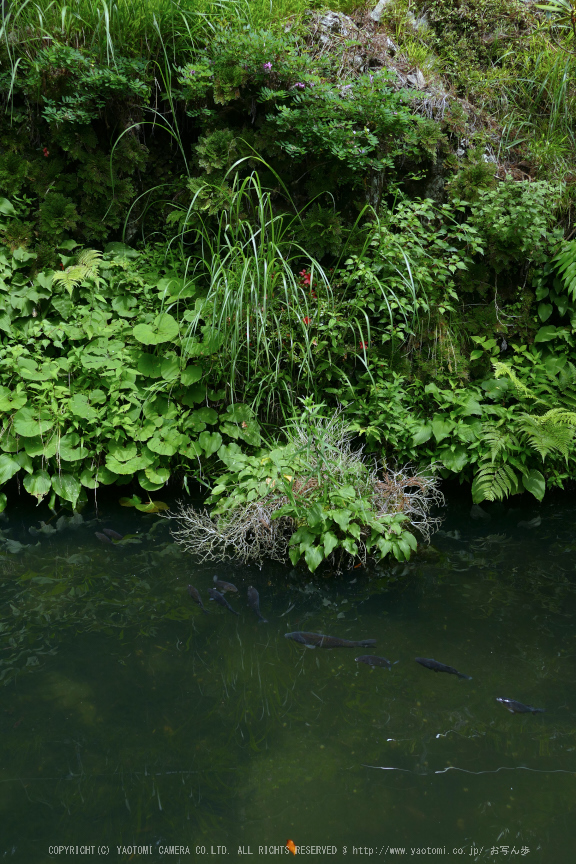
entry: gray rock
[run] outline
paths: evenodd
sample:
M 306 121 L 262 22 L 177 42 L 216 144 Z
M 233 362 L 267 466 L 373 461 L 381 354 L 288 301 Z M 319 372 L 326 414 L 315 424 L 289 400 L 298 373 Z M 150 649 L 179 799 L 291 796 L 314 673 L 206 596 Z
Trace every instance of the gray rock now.
M 374 9 L 370 14 L 370 18 L 377 23 L 379 22 L 386 7 L 388 5 L 393 1 L 391 0 L 379 0 L 379 1 Z
M 422 72 L 417 67 L 414 71 L 407 75 L 407 80 L 408 84 L 420 90 L 425 89 L 426 81 Z
M 339 35 L 345 38 L 354 38 L 359 31 L 350 17 L 338 12 L 328 11 L 320 18 L 318 22 L 320 30 L 329 35 Z

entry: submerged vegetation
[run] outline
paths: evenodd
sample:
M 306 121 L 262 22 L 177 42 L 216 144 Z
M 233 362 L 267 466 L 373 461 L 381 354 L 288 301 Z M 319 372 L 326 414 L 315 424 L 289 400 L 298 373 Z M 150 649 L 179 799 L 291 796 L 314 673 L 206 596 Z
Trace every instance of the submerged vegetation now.
M 427 538 L 438 476 L 470 484 L 474 502 L 493 501 L 526 491 L 541 501 L 548 487 L 562 486 L 574 475 L 576 421 L 574 179 L 576 175 L 574 41 L 563 2 L 542 5 L 484 0 L 466 8 L 456 0 L 392 0 L 374 21 L 372 7 L 350 2 L 312 9 L 297 0 L 246 2 L 194 0 L 86 4 L 7 4 L 0 32 L 0 413 L 0 507 L 21 487 L 40 502 L 78 509 L 101 484 L 137 484 L 151 494 L 170 482 L 185 487 L 196 481 L 211 489 L 211 514 L 182 510 L 193 546 L 204 536 L 206 554 L 301 560 L 313 571 L 324 561 L 337 568 L 390 554 L 403 561 L 417 545 L 410 524 Z M 311 439 L 305 424 L 323 417 Z

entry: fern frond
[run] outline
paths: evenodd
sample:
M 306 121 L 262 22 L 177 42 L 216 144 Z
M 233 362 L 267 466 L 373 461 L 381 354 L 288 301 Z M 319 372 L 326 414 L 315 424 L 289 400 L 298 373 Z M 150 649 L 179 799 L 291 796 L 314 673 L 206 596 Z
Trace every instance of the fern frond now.
M 518 491 L 518 476 L 508 463 L 497 465 L 490 463 L 480 468 L 472 484 L 472 493 L 474 502 L 479 503 L 484 500 L 492 501 L 501 500 Z
M 531 391 L 518 377 L 513 369 L 505 363 L 493 359 L 492 364 L 494 368 L 494 373 L 496 378 L 502 377 L 504 375 L 508 376 L 517 393 L 521 394 L 526 398 L 541 402 L 538 396 Z
M 103 253 L 97 250 L 91 249 L 86 249 L 77 255 L 77 264 L 82 265 L 93 272 L 97 272 L 100 261 Z
M 74 288 L 81 283 L 84 279 L 97 276 L 99 264 L 103 254 L 100 251 L 91 249 L 86 249 L 77 255 L 77 262 L 69 266 L 62 272 L 56 273 L 53 278 L 53 284 L 62 284 L 68 291 L 71 297 Z
M 518 427 L 526 438 L 530 446 L 538 452 L 543 461 L 549 453 L 556 451 L 560 453 L 568 460 L 570 446 L 573 442 L 576 431 L 576 413 L 562 408 L 550 409 L 545 415 L 539 416 L 524 414 L 518 419 Z
M 502 426 L 497 425 L 493 423 L 484 423 L 482 427 L 482 433 L 481 440 L 490 447 L 490 454 L 491 462 L 494 463 L 499 455 L 505 450 L 518 444 L 516 437 Z

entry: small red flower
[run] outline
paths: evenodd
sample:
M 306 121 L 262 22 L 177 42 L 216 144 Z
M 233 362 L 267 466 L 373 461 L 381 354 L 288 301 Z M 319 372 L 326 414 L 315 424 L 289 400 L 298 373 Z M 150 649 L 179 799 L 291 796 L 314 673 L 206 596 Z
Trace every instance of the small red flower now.
M 43 153 L 44 157 L 49 157 L 49 151 L 45 146 L 43 149 Z
M 307 316 L 306 315 L 303 319 L 303 321 L 306 325 L 310 324 L 311 320 L 311 318 Z
M 305 269 L 303 269 L 299 274 L 301 278 L 303 285 L 306 287 L 310 286 L 311 274 Z
M 369 347 L 369 343 L 367 342 L 362 341 L 361 343 L 360 341 L 360 348 L 362 349 L 366 349 Z

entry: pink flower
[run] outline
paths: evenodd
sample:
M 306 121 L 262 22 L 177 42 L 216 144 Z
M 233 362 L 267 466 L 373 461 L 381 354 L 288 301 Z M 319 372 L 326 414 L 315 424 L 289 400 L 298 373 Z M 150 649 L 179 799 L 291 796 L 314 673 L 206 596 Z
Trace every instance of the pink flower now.
M 268 62 L 263 64 L 263 67 L 265 71 L 270 72 L 272 68 L 272 66 L 271 62 Z
M 297 82 L 295 85 L 295 87 L 301 89 L 305 89 L 305 84 L 301 82 Z

